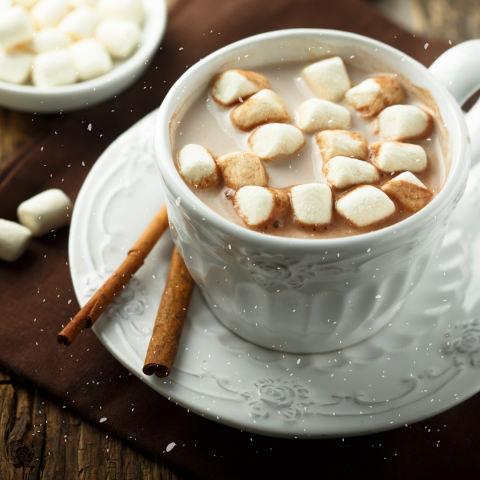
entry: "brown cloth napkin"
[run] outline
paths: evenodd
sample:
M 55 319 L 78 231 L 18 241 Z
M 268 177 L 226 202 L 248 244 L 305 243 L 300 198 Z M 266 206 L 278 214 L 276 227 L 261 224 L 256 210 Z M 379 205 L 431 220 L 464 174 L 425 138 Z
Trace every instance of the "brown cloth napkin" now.
M 480 473 L 480 457 L 477 453 L 476 433 L 480 430 L 480 395 L 475 396 L 457 407 L 426 421 L 402 429 L 363 437 L 328 440 L 290 440 L 270 438 L 239 431 L 205 419 L 187 411 L 157 394 L 119 364 L 105 349 L 90 330 L 85 331 L 70 348 L 57 345 L 55 337 L 62 327 L 78 310 L 70 277 L 67 253 L 68 228 L 33 241 L 25 255 L 15 264 L 0 263 L 0 363 L 55 395 L 67 406 L 80 412 L 95 425 L 104 416 L 103 428 L 201 478 L 303 478 L 308 474 L 327 478 L 366 475 L 376 478 L 461 478 Z M 79 112 L 53 117 L 45 134 L 34 142 L 0 173 L 0 218 L 16 219 L 16 207 L 21 201 L 47 188 L 62 188 L 74 201 L 88 171 L 105 148 L 119 135 L 160 104 L 171 85 L 189 66 L 216 49 L 244 37 L 271 30 L 301 27 L 316 27 L 347 30 L 375 38 L 399 48 L 428 66 L 446 47 L 432 42 L 426 50 L 425 41 L 406 33 L 383 18 L 369 5 L 359 0 L 235 0 L 182 0 L 172 12 L 164 42 L 148 71 L 131 89 L 108 103 Z M 171 441 L 178 445 L 169 452 L 164 449 Z

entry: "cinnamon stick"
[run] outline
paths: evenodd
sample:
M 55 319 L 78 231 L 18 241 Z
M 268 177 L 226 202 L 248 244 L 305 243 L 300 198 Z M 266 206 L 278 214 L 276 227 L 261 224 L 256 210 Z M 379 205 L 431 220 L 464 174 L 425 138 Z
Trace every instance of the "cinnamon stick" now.
M 148 349 L 143 370 L 146 375 L 154 374 L 161 378 L 167 377 L 170 373 L 176 356 L 182 331 L 195 284 L 179 251 L 175 246 L 172 256 L 170 268 Z
M 143 264 L 146 257 L 164 232 L 168 225 L 168 219 L 166 205 L 164 205 L 128 253 L 127 257 L 124 261 L 111 276 L 69 323 L 57 336 L 58 343 L 69 346 L 77 336 L 83 328 L 88 328 L 92 326 L 123 287 Z
M 63 344 L 69 346 L 71 343 L 77 336 L 83 328 L 87 327 L 87 318 L 88 314 L 95 304 L 100 296 L 101 293 L 105 287 L 106 282 L 93 296 L 57 336 L 58 343 Z

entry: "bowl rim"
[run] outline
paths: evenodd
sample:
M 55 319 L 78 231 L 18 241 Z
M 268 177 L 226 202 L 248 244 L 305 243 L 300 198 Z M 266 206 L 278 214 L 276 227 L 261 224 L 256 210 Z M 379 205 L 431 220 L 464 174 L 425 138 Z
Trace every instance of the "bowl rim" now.
M 71 84 L 52 87 L 41 87 L 33 85 L 15 84 L 0 80 L 0 92 L 10 92 L 16 94 L 20 94 L 25 97 L 35 97 L 39 96 L 53 98 L 85 93 L 103 87 L 109 83 L 113 84 L 130 73 L 131 71 L 136 70 L 143 64 L 148 61 L 158 46 L 165 32 L 168 14 L 166 0 L 142 0 L 144 7 L 150 10 L 154 9 L 155 14 L 147 16 L 142 28 L 141 36 L 147 34 L 142 40 L 139 48 L 128 58 L 109 72 L 96 78 Z
M 185 72 L 172 86 L 157 112 L 154 143 L 157 162 L 163 180 L 175 197 L 180 199 L 182 207 L 194 218 L 208 219 L 208 224 L 241 244 L 267 245 L 270 251 L 279 252 L 315 254 L 324 248 L 336 248 L 345 252 L 355 248 L 367 248 L 372 247 L 393 236 L 399 238 L 426 224 L 428 220 L 439 215 L 447 206 L 458 190 L 462 185 L 462 179 L 466 179 L 470 164 L 470 148 L 466 141 L 468 133 L 463 113 L 458 103 L 444 85 L 432 75 L 426 67 L 416 60 L 397 49 L 374 39 L 353 33 L 327 29 L 287 29 L 263 33 L 249 37 L 220 48 L 202 59 Z M 211 209 L 198 198 L 184 182 L 176 169 L 171 149 L 169 108 L 171 104 L 177 103 L 177 97 L 182 98 L 182 89 L 187 82 L 195 77 L 208 64 L 219 57 L 223 59 L 250 44 L 257 44 L 291 36 L 311 37 L 320 35 L 326 40 L 342 37 L 362 44 L 354 46 L 361 48 L 364 44 L 385 50 L 402 61 L 421 71 L 428 79 L 433 88 L 428 88 L 437 102 L 442 96 L 446 101 L 450 110 L 456 117 L 454 124 L 456 131 L 449 130 L 450 138 L 457 137 L 464 140 L 460 141 L 458 150 L 451 155 L 451 167 L 441 191 L 426 207 L 402 221 L 387 227 L 375 231 L 353 236 L 325 239 L 303 239 L 264 234 L 243 227 L 223 217 Z M 172 161 L 161 161 L 167 157 Z

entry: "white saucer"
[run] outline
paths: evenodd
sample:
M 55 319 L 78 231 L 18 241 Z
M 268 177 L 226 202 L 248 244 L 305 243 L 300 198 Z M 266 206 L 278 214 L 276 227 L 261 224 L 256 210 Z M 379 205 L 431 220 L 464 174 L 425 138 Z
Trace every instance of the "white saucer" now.
M 310 355 L 285 354 L 257 347 L 236 336 L 218 322 L 195 290 L 172 375 L 166 380 L 142 375 L 142 367 L 168 269 L 172 246 L 170 235 L 165 235 L 149 256 L 144 266 L 94 327 L 94 331 L 110 352 L 133 373 L 161 394 L 196 413 L 218 422 L 263 435 L 301 438 L 336 437 L 365 434 L 394 428 L 430 417 L 459 403 L 480 390 L 480 321 L 475 319 L 480 316 L 480 222 L 474 221 L 480 213 L 480 167 L 472 171 L 466 193 L 453 215 L 441 252 L 392 324 L 373 337 L 353 347 L 334 353 Z M 154 114 L 150 114 L 114 142 L 97 161 L 87 178 L 78 197 L 73 214 L 69 250 L 72 278 L 79 303 L 83 306 L 97 288 L 122 261 L 128 250 L 163 204 L 164 199 L 153 151 Z

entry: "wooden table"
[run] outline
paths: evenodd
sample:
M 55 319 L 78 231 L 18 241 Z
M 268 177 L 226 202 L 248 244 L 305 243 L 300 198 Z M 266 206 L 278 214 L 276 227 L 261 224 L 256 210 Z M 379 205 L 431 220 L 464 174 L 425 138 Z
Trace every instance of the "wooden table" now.
M 0 367 L 0 480 L 18 479 L 41 480 L 60 479 L 161 479 L 178 480 L 184 478 L 173 469 L 166 466 L 158 459 L 145 455 L 117 438 L 111 436 L 61 406 L 57 401 L 31 383 L 20 379 Z M 480 38 L 480 2 L 473 0 L 376 0 L 371 2 L 393 20 L 414 33 L 455 43 L 473 38 Z M 24 114 L 0 108 L 0 168 L 25 144 L 41 130 L 48 117 Z

